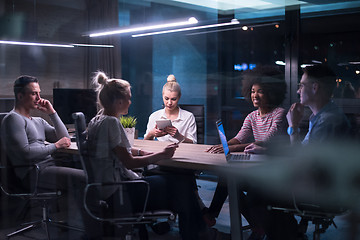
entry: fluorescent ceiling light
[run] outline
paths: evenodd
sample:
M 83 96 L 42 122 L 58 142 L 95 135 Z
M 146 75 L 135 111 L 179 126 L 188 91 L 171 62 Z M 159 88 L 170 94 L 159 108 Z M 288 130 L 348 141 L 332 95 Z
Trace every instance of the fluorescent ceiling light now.
M 322 62 L 317 60 L 312 60 L 311 59 L 312 63 L 318 64 L 322 64 Z
M 274 63 L 278 65 L 285 66 L 286 65 L 284 61 L 279 60 Z
M 131 36 L 134 37 L 142 37 L 146 36 L 164 34 L 169 33 L 173 33 L 177 32 L 194 30 L 199 29 L 211 28 L 225 26 L 232 25 L 236 25 L 241 23 L 236 19 L 232 19 L 231 22 L 223 23 L 208 25 L 199 26 L 193 27 L 184 28 L 169 30 L 154 32 L 147 33 L 141 34 L 136 34 Z
M 112 48 L 115 46 L 111 45 L 105 45 L 89 44 L 70 44 L 77 47 L 97 47 L 108 48 Z
M 198 20 L 196 18 L 192 17 L 185 21 L 178 22 L 163 24 L 155 25 L 138 27 L 132 28 L 123 29 L 111 31 L 101 32 L 90 34 L 89 37 L 96 37 L 110 35 L 127 33 L 131 32 L 135 32 L 151 30 L 159 29 L 164 28 L 178 27 L 181 26 L 196 24 L 198 23 Z
M 314 66 L 316 64 L 301 64 L 300 67 L 303 68 L 310 66 Z
M 18 45 L 30 46 L 34 46 L 51 47 L 62 47 L 71 48 L 75 46 L 68 44 L 52 44 L 48 43 L 30 42 L 12 41 L 8 41 L 0 40 L 0 44 Z
M 186 34 L 190 36 L 193 35 L 205 34 L 217 32 L 231 31 L 241 29 L 243 30 L 243 27 L 232 27 L 234 28 L 220 29 L 219 29 L 208 31 L 207 30 L 199 32 L 190 33 Z M 258 24 L 246 26 L 251 29 L 252 29 L 256 27 L 260 27 L 267 26 L 275 25 L 275 26 L 279 24 L 278 22 L 274 22 L 272 23 Z

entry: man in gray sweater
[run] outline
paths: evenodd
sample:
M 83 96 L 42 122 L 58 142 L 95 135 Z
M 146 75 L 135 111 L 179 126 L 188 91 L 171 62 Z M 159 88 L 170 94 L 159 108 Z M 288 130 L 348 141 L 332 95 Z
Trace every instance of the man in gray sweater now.
M 24 165 L 37 164 L 40 169 L 39 181 L 38 186 L 54 189 L 67 190 L 70 185 L 70 181 L 75 181 L 79 182 L 84 176 L 83 170 L 56 166 L 52 155 L 56 150 L 69 147 L 71 143 L 67 130 L 65 126 L 49 101 L 40 97 L 40 87 L 37 78 L 30 76 L 19 76 L 14 83 L 15 105 L 14 109 L 7 114 L 3 120 L 1 126 L 1 137 L 3 146 L 6 151 L 8 160 L 13 166 Z M 30 188 L 25 184 L 30 184 L 31 188 L 34 184 L 34 171 L 28 168 L 17 168 L 15 171 L 16 176 L 24 183 L 23 187 Z M 44 113 L 49 115 L 53 126 L 40 117 L 32 117 L 30 113 L 32 109 L 37 109 Z

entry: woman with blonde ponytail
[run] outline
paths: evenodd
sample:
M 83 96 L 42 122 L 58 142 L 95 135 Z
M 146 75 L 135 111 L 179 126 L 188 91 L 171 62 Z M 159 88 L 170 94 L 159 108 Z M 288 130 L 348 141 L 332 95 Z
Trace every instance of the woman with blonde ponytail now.
M 128 81 L 120 79 L 109 79 L 104 72 L 98 72 L 94 78 L 99 103 L 103 108 L 90 122 L 88 128 L 88 138 L 89 160 L 91 168 L 94 171 L 91 174 L 96 182 L 115 182 L 127 180 L 141 179 L 138 175 L 130 169 L 144 167 L 150 164 L 155 164 L 160 160 L 171 159 L 177 147 L 177 144 L 170 144 L 160 152 L 155 153 L 137 149 L 132 149 L 125 133 L 124 129 L 119 120 L 119 116 L 127 114 L 131 101 L 131 87 Z M 194 188 L 192 179 L 186 176 L 172 175 L 163 176 L 158 175 L 141 178 L 149 183 L 150 187 L 150 193 L 147 204 L 147 210 L 169 209 L 179 214 L 179 226 L 182 239 L 198 239 L 198 234 L 205 225 L 202 220 L 199 206 L 194 193 L 192 190 Z M 116 212 L 120 207 L 120 195 L 116 189 L 108 189 L 100 192 L 100 198 L 107 202 L 112 212 Z M 143 203 L 140 196 L 142 191 L 135 185 L 127 190 L 131 210 L 137 212 L 142 211 Z
M 164 108 L 157 111 L 151 114 L 148 121 L 147 128 L 144 139 L 148 140 L 152 140 L 156 138 L 157 140 L 162 141 L 180 142 L 183 141 L 187 143 L 197 143 L 196 126 L 195 118 L 193 114 L 180 108 L 178 105 L 181 95 L 181 90 L 180 86 L 177 82 L 175 76 L 171 74 L 167 78 L 167 83 L 163 86 L 162 93 Z M 156 120 L 160 120 L 161 119 L 168 119 L 172 121 L 172 126 L 164 129 L 159 129 L 156 124 Z

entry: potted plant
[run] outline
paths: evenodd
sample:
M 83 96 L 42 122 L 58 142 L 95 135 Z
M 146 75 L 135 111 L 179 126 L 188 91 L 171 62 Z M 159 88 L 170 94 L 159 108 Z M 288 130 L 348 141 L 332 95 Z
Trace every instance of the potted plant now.
M 120 122 L 124 128 L 128 139 L 131 146 L 133 146 L 135 135 L 135 128 L 137 121 L 138 120 L 134 117 L 130 116 L 121 116 L 120 118 Z

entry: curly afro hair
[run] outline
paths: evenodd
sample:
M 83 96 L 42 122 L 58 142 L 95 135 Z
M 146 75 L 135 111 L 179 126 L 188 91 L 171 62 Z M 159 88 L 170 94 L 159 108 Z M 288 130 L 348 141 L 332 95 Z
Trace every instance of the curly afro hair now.
M 286 92 L 286 85 L 284 77 L 284 73 L 276 67 L 270 66 L 258 66 L 251 70 L 247 70 L 243 72 L 242 77 L 242 94 L 247 101 L 251 102 L 251 90 L 253 85 L 260 85 L 264 92 L 264 93 L 268 100 L 269 106 L 272 108 L 277 107 L 282 104 L 285 98 Z

